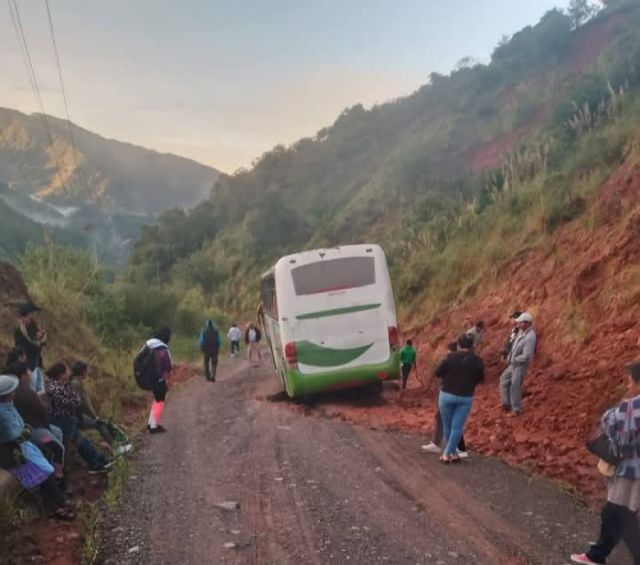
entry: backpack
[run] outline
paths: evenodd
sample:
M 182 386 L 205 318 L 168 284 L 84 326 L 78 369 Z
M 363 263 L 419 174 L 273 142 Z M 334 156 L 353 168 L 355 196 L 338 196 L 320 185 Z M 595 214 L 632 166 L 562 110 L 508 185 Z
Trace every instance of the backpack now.
M 149 348 L 146 344 L 138 353 L 134 359 L 133 364 L 133 369 L 136 382 L 139 387 L 144 390 L 152 390 L 159 377 L 157 372 L 156 363 L 156 357 L 153 349 Z
M 202 351 L 208 353 L 214 353 L 220 349 L 221 344 L 221 340 L 219 332 L 216 328 L 206 328 L 201 334 L 200 339 L 200 343 Z

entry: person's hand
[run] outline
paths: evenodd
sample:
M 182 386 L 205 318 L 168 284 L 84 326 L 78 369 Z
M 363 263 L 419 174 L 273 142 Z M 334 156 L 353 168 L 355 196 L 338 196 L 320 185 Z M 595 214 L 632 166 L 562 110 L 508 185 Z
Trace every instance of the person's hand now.
M 32 429 L 29 425 L 25 424 L 20 436 L 22 440 L 26 441 L 30 439 L 32 433 Z

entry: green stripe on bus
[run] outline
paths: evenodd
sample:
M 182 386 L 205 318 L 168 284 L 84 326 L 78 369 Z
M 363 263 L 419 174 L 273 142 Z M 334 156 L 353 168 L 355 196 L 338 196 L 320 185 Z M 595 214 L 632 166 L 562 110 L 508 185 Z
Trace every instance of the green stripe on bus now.
M 358 358 L 371 348 L 372 344 L 350 349 L 336 349 L 324 347 L 313 343 L 309 341 L 301 341 L 296 343 L 297 362 L 302 364 L 317 367 L 334 367 L 344 365 Z
M 352 313 L 365 311 L 380 308 L 381 302 L 376 304 L 372 304 L 341 308 L 314 312 L 296 316 L 297 320 L 315 319 L 325 317 L 335 316 Z

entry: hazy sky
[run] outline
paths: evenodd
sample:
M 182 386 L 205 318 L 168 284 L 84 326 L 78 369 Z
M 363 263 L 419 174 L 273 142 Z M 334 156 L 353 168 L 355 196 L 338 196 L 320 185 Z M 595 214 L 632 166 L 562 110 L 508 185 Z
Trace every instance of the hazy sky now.
M 360 101 L 366 106 L 410 93 L 426 81 L 430 71 L 447 72 L 466 54 L 486 61 L 500 37 L 534 23 L 550 8 L 566 6 L 568 0 L 210 0 L 49 0 L 57 36 L 72 121 L 102 135 L 189 157 L 230 172 L 249 163 L 277 143 L 289 143 L 331 124 L 343 109 Z M 17 0 L 47 113 L 63 117 L 64 112 L 43 0 Z M 0 105 L 30 112 L 37 110 L 6 3 L 0 3 Z

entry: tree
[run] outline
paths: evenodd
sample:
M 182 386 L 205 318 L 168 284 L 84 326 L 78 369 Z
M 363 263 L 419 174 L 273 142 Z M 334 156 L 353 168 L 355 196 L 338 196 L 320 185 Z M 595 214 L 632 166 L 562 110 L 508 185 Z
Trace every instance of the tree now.
M 598 8 L 595 4 L 591 3 L 587 0 L 571 0 L 568 7 L 567 12 L 572 21 L 572 24 L 574 29 L 578 28 L 588 21 L 598 12 Z

